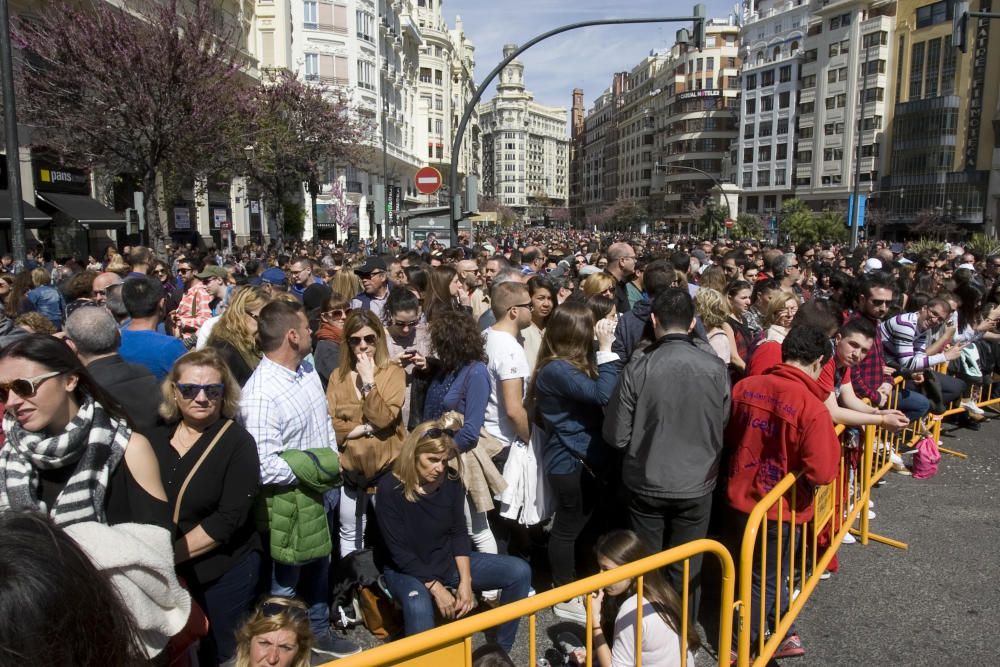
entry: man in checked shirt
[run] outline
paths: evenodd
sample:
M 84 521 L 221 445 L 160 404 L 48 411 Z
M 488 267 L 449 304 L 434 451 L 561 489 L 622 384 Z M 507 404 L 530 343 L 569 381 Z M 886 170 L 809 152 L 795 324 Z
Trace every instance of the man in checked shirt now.
M 263 485 L 288 486 L 296 484 L 297 478 L 289 466 L 278 454 L 289 449 L 309 449 L 326 446 L 336 449 L 335 436 L 327 409 L 327 402 L 318 375 L 311 365 L 304 361 L 311 351 L 311 334 L 303 304 L 278 299 L 264 307 L 258 317 L 258 334 L 263 357 L 243 390 L 240 408 L 240 417 L 245 427 L 255 438 L 261 465 L 261 481 Z M 357 645 L 332 633 L 330 628 L 328 572 L 331 558 L 327 556 L 299 565 L 274 562 L 270 594 L 285 597 L 301 597 L 309 607 L 309 615 L 314 637 L 313 651 L 327 658 L 337 658 L 359 652 Z

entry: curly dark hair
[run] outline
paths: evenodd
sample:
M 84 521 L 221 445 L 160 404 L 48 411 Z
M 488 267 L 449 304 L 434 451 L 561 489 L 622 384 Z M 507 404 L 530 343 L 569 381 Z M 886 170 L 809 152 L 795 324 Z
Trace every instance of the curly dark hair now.
M 430 323 L 430 335 L 432 348 L 442 370 L 448 372 L 458 369 L 469 363 L 477 361 L 487 362 L 484 340 L 476 322 L 471 315 L 464 311 L 442 310 Z

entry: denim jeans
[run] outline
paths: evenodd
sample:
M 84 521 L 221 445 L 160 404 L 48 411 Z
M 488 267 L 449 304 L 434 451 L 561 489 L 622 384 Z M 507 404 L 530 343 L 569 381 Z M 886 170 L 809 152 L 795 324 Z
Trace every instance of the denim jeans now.
M 499 604 L 506 604 L 526 597 L 530 589 L 531 569 L 528 563 L 516 557 L 472 552 L 469 556 L 473 592 L 496 589 L 501 589 Z M 384 572 L 385 581 L 391 595 L 402 608 L 404 618 L 405 634 L 409 636 L 435 627 L 436 603 L 424 584 L 414 577 L 386 568 Z M 507 653 L 512 649 L 520 618 L 499 626 L 497 630 L 497 642 Z M 441 583 L 456 588 L 459 582 L 457 568 L 448 580 Z
M 599 500 L 598 486 L 592 475 L 583 469 L 583 465 L 577 465 L 576 470 L 568 474 L 546 474 L 555 498 L 555 512 L 549 537 L 548 553 L 553 583 L 556 587 L 574 582 L 577 578 L 576 573 L 576 542 L 591 519 Z
M 236 633 L 250 611 L 256 597 L 258 581 L 260 574 L 261 553 L 254 550 L 217 579 L 201 586 L 191 586 L 191 594 L 202 608 L 209 621 L 209 635 L 202 642 L 199 651 L 199 660 L 202 665 L 222 664 L 236 655 Z
M 904 413 L 911 422 L 915 422 L 924 416 L 929 413 L 931 405 L 929 400 L 922 394 L 916 391 L 908 389 L 902 389 L 899 394 L 897 406 L 897 409 Z
M 328 584 L 330 561 L 330 557 L 326 556 L 300 565 L 291 565 L 274 562 L 271 586 L 271 595 L 289 598 L 300 597 L 309 608 L 310 623 L 314 634 L 318 636 L 327 635 L 330 631 L 329 607 L 330 593 Z
M 711 511 L 713 493 L 699 497 L 686 499 L 669 499 L 633 494 L 628 509 L 631 526 L 635 533 L 646 542 L 652 553 L 657 553 L 707 536 Z M 689 595 L 690 619 L 697 619 L 700 599 L 702 554 L 689 559 L 690 590 Z M 683 592 L 683 561 L 667 567 L 667 573 L 672 585 L 679 595 Z

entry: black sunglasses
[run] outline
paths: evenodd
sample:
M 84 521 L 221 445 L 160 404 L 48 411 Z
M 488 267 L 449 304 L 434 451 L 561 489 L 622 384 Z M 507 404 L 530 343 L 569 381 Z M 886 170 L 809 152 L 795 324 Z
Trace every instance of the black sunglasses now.
M 868 302 L 875 306 L 884 306 L 892 304 L 892 299 L 868 299 Z
M 363 340 L 367 345 L 374 345 L 378 339 L 377 335 L 373 334 L 362 336 L 351 336 L 347 339 L 349 343 L 352 347 L 360 345 Z
M 308 615 L 307 611 L 299 607 L 287 604 L 276 602 L 266 602 L 261 607 L 261 612 L 264 617 L 272 617 L 277 616 L 283 613 L 287 613 L 292 620 L 298 622 L 304 621 L 308 619 Z
M 412 327 L 416 327 L 420 322 L 419 318 L 414 320 L 408 321 L 393 320 L 394 326 L 401 328 Z
M 446 436 L 454 438 L 454 432 L 452 429 L 432 428 L 423 433 L 420 438 L 438 438 L 444 435 L 448 435 Z
M 29 378 L 21 378 L 15 379 L 8 383 L 0 383 L 0 402 L 6 402 L 9 397 L 9 392 L 12 391 L 24 400 L 35 396 L 40 385 L 46 380 L 63 374 L 63 371 L 54 371 Z
M 224 383 L 216 383 L 204 385 L 200 384 L 175 383 L 175 386 L 181 395 L 185 400 L 195 400 L 203 390 L 207 398 L 211 401 L 219 400 L 223 395 L 225 387 Z

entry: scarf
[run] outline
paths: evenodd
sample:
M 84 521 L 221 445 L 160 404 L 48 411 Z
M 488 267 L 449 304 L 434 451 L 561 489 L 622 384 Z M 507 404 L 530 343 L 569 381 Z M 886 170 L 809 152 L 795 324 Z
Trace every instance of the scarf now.
M 105 498 L 111 474 L 120 463 L 132 432 L 126 420 L 112 417 L 90 395 L 86 395 L 76 415 L 61 433 L 54 436 L 24 430 L 11 413 L 4 416 L 3 427 L 7 437 L 6 445 L 0 452 L 0 509 L 31 510 L 48 513 L 55 523 L 62 526 L 89 521 L 106 523 Z M 71 466 L 75 469 L 50 508 L 38 498 L 38 471 L 58 469 Z
M 329 340 L 338 344 L 342 344 L 343 330 L 342 326 L 338 326 L 327 322 L 322 322 L 316 334 L 316 340 Z

